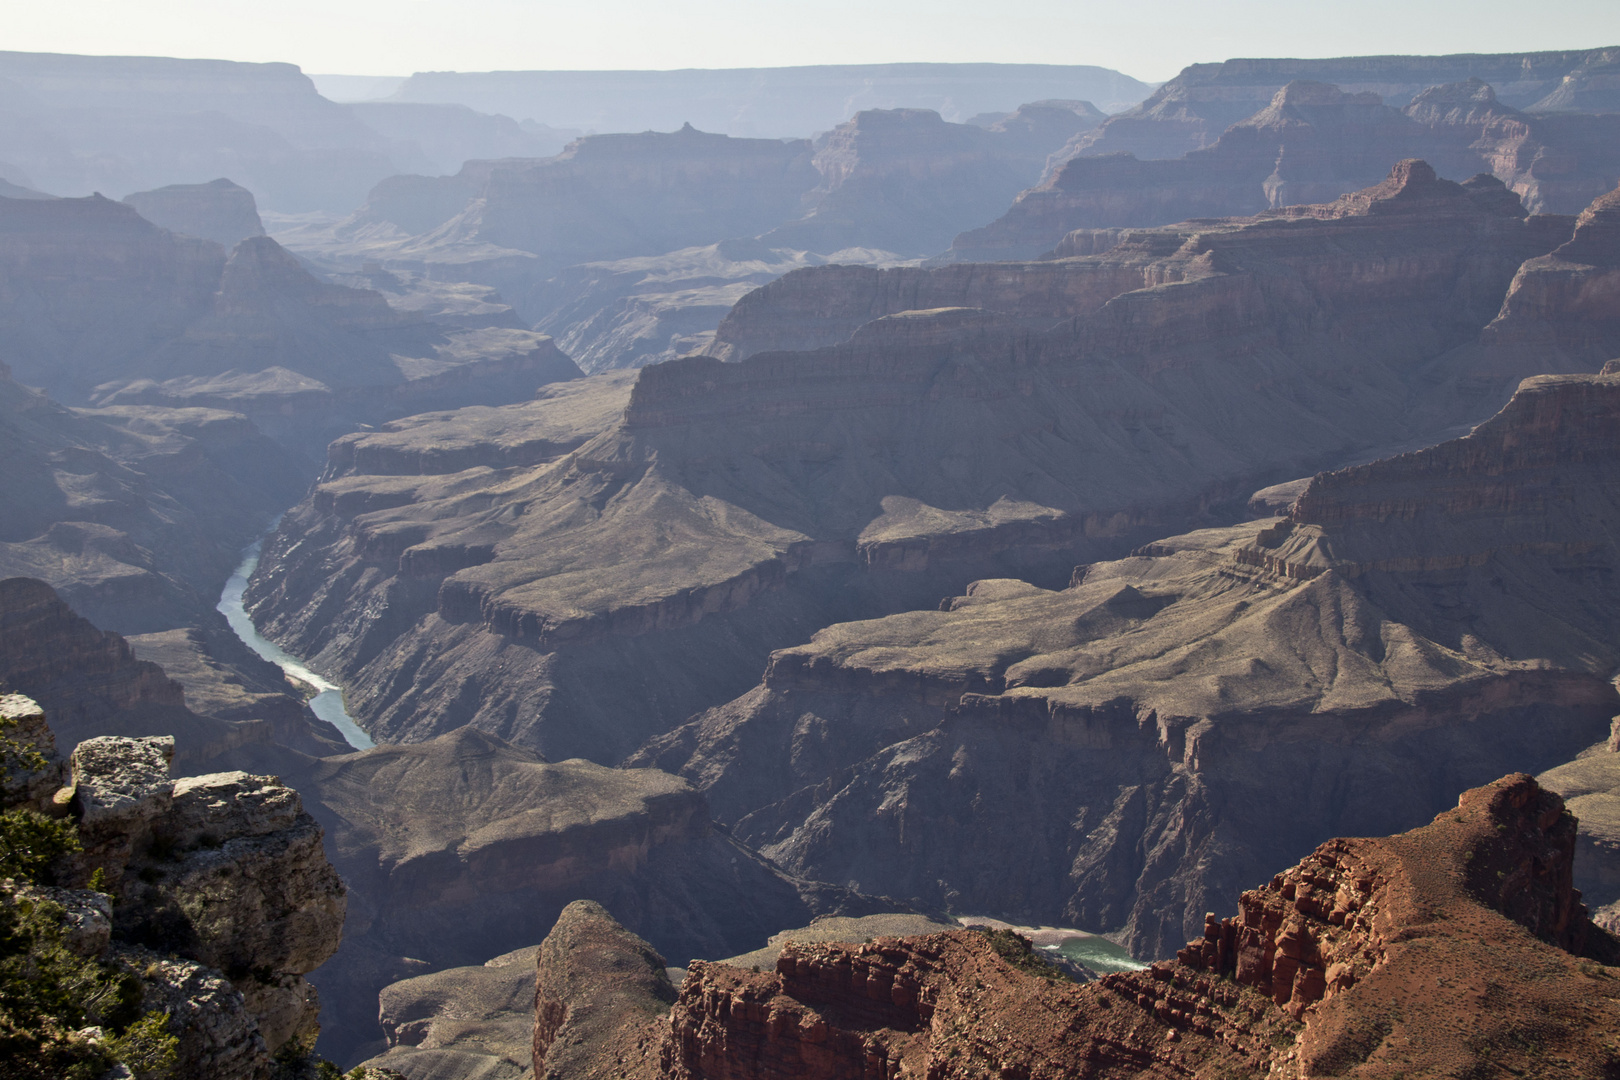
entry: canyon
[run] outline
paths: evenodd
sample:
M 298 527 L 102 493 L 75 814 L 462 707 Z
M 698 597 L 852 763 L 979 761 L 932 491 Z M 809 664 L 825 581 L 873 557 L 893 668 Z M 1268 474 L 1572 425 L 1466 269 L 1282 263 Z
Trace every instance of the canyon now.
M 249 609 L 269 635 L 342 675 L 362 721 L 385 739 L 423 739 L 468 723 L 551 756 L 583 756 L 606 763 L 754 683 L 770 654 L 833 622 L 936 604 L 977 578 L 1014 576 L 1058 588 L 1075 565 L 1118 555 L 1327 462 L 1439 433 L 1494 410 L 1500 402 L 1427 391 L 1453 351 L 1478 343 L 1526 260 L 1559 247 L 1575 230 L 1570 218 L 1530 217 L 1496 180 L 1451 184 L 1418 162 L 1401 164 L 1384 184 L 1337 203 L 1272 218 L 1151 231 L 1106 253 L 1049 265 L 874 271 L 829 267 L 801 270 L 739 302 L 718 340 L 746 340 L 745 321 L 796 327 L 795 305 L 829 315 L 820 344 L 867 315 L 847 341 L 800 353 L 766 352 L 731 364 L 697 356 L 640 370 L 620 417 L 605 414 L 544 463 L 458 457 L 460 471 L 411 476 L 349 463 L 347 443 L 312 496 L 282 520 L 246 596 Z M 987 307 L 909 308 L 953 296 Z M 1026 297 L 1023 313 L 995 311 L 997 297 Z M 511 409 L 562 410 L 562 398 Z M 1057 321 L 1038 332 L 1022 314 Z
M 1604 375 L 1531 378 L 1502 412 L 1462 440 L 1313 478 L 1285 516 L 1155 541 L 1125 559 L 1080 567 L 1071 586 L 1051 592 L 1017 580 L 983 580 L 935 610 L 825 628 L 807 644 L 775 652 L 758 688 L 654 742 L 630 761 L 679 771 L 707 791 L 717 816 L 788 869 L 965 911 L 996 904 L 1026 920 L 1122 930 L 1136 955 L 1165 955 L 1223 894 L 1333 833 L 1377 834 L 1436 813 L 1458 791 L 1517 763 L 1546 770 L 1602 740 L 1615 707 L 1604 589 L 1612 554 L 1613 488 L 1605 446 L 1615 431 L 1620 382 Z
M 333 1064 L 374 1080 L 774 1077 L 1605 1075 L 1613 1069 L 1620 891 L 1620 714 L 1613 614 L 1620 427 L 1620 176 L 1613 48 L 1523 55 L 1252 60 L 1193 66 L 1157 90 L 1101 68 L 904 64 L 763 71 L 418 73 L 381 101 L 335 102 L 292 65 L 0 53 L 0 440 L 0 718 L 44 753 L 44 767 L 3 778 L 0 802 L 73 824 L 85 849 L 52 865 L 55 885 L 4 886 L 6 915 L 56 911 L 80 961 L 116 967 L 170 1023 L 185 1075 L 330 1080 Z M 1052 952 L 1056 940 L 1096 942 L 1101 961 Z M 657 119 L 602 128 L 630 107 Z

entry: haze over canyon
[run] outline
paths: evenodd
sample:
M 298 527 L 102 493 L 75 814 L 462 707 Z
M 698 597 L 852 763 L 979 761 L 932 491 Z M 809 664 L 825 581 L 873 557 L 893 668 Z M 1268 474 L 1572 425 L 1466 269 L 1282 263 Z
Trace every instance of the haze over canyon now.
M 293 64 L 0 52 L 0 1077 L 423 1080 L 1616 1076 L 1620 1061 L 1620 45 L 1565 50 L 1198 62 L 1158 85 L 1097 65 L 929 63 L 631 71 L 418 72 L 406 79 L 306 74 Z

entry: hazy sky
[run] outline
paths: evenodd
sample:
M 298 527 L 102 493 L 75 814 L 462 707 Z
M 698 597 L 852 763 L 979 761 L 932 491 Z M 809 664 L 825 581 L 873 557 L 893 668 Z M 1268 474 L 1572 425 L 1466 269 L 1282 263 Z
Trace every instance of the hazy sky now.
M 1150 0 L 791 0 L 88 0 L 0 3 L 0 44 L 12 50 L 290 61 L 310 72 L 384 75 L 439 70 L 729 67 L 908 61 L 977 61 L 1099 64 L 1148 80 L 1165 80 L 1187 63 L 1239 56 L 1327 56 L 1380 53 L 1494 52 L 1620 45 L 1620 0 Z

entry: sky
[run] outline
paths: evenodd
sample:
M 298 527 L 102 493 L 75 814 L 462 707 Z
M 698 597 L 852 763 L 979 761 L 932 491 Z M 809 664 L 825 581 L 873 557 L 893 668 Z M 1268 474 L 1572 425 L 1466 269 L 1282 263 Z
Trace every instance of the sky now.
M 1166 80 L 1187 64 L 1239 56 L 1315 57 L 1388 53 L 1498 52 L 1620 45 L 1620 0 L 1171 0 L 1094 2 L 1089 0 L 480 0 L 54 0 L 0 4 L 0 42 L 7 50 L 293 62 L 308 72 L 403 76 L 419 70 L 602 69 L 766 66 L 921 61 L 1097 64 L 1149 81 Z

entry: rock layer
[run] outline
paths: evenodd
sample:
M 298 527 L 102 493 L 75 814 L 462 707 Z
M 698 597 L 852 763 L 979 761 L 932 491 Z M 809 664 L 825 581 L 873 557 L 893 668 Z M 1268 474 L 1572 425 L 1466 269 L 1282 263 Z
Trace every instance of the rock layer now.
M 1217 131 L 1218 136 L 1185 153 L 1151 153 L 1154 136 L 1168 133 L 1174 141 L 1180 121 L 1121 116 L 1069 146 L 1042 183 L 1022 193 L 1002 217 L 955 239 L 950 258 L 971 261 L 1030 258 L 1059 247 L 1069 231 L 1151 226 L 1191 218 L 1251 214 L 1290 205 L 1325 201 L 1373 182 L 1391 160 L 1422 156 L 1446 176 L 1460 180 L 1479 173 L 1495 175 L 1534 213 L 1575 213 L 1611 187 L 1620 166 L 1613 144 L 1620 120 L 1607 114 L 1551 117 L 1523 113 L 1500 101 L 1492 86 L 1476 77 L 1427 87 L 1409 101 L 1303 79 L 1280 87 L 1262 109 Z
M 322 1052 L 344 1063 L 401 1043 L 398 1030 L 386 1045 L 377 1024 L 377 993 L 403 978 L 476 963 L 541 939 L 565 905 L 584 896 L 606 904 L 679 963 L 695 955 L 724 956 L 762 945 L 771 932 L 819 914 L 891 909 L 847 890 L 790 877 L 711 825 L 704 800 L 686 781 L 652 770 L 614 770 L 580 760 L 549 762 L 471 729 L 423 742 L 298 763 L 295 774 L 316 818 L 326 824 L 334 860 L 354 891 L 342 948 L 313 978 L 330 1006 Z

